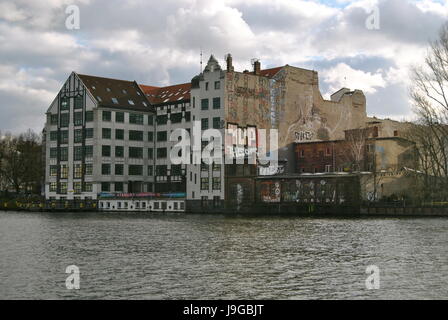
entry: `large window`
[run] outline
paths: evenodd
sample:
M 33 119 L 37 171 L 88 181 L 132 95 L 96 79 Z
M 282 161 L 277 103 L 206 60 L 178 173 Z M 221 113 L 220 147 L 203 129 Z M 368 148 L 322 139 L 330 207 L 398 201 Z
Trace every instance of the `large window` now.
M 58 123 L 58 114 L 51 114 L 50 119 L 50 124 L 53 125 L 57 125 Z
M 115 146 L 115 157 L 119 157 L 120 158 L 124 157 L 124 147 L 122 146 Z
M 206 178 L 201 178 L 201 190 L 207 190 L 208 192 L 209 188 L 209 179 L 208 177 Z
M 82 173 L 83 171 L 82 172 L 83 167 L 82 169 L 82 164 L 75 164 L 74 167 L 74 177 L 75 179 L 79 179 L 82 178 Z
M 81 143 L 83 138 L 83 130 L 81 129 L 78 129 L 74 130 L 74 142 L 77 143 Z
M 68 166 L 66 165 L 61 165 L 61 179 L 68 179 Z
M 167 174 L 167 166 L 165 165 L 157 165 L 156 168 L 156 175 L 159 176 L 166 176 Z
M 159 142 L 163 142 L 167 141 L 167 131 L 160 131 L 158 132 L 157 133 L 157 141 Z
M 93 111 L 86 111 L 85 115 L 86 121 L 87 122 L 92 122 L 94 120 Z
M 105 157 L 110 157 L 111 155 L 111 146 L 107 145 L 103 145 L 102 148 L 102 156 Z
M 52 192 L 56 192 L 57 190 L 57 183 L 55 182 L 51 182 L 50 185 L 50 190 L 48 191 Z
M 58 150 L 58 148 L 54 147 L 55 148 L 50 148 L 50 158 L 57 158 Z
M 67 182 L 61 182 L 60 185 L 60 193 L 63 194 L 67 194 L 67 186 L 68 186 Z
M 129 140 L 134 141 L 143 141 L 143 131 L 129 130 Z
M 154 137 L 154 133 L 152 132 L 148 132 L 148 140 L 149 142 L 153 142 Z
M 115 164 L 115 175 L 123 175 L 124 173 L 124 165 L 122 164 Z
M 221 127 L 221 121 L 220 117 L 214 117 L 213 120 L 213 128 L 216 129 L 220 129 Z
M 77 194 L 81 194 L 82 190 L 82 183 L 78 181 L 76 182 L 74 182 L 73 185 L 74 193 Z
M 75 126 L 79 126 L 83 124 L 83 116 L 82 112 L 75 112 L 74 115 L 74 124 Z
M 69 110 L 70 106 L 69 108 L 69 99 L 68 97 L 65 97 L 61 98 L 61 108 L 59 109 L 64 110 Z
M 68 139 L 69 133 L 68 135 L 68 130 L 62 130 L 64 131 L 60 131 L 60 143 L 63 144 L 68 144 L 68 140 L 70 139 Z
M 153 121 L 154 117 L 152 115 L 148 115 L 148 125 L 153 125 Z
M 93 175 L 93 164 L 86 164 L 85 167 L 85 174 L 86 176 L 90 176 Z
M 102 182 L 101 185 L 101 191 L 105 192 L 109 192 L 110 190 L 110 183 L 108 182 Z
M 93 184 L 91 183 L 84 183 L 84 191 L 87 192 L 92 192 L 93 190 Z
M 209 99 L 201 99 L 201 110 L 208 110 L 209 108 Z
M 123 192 L 123 182 L 115 182 L 114 187 L 114 191 L 117 192 Z
M 215 90 L 219 90 L 220 88 L 220 81 L 215 81 L 214 86 Z
M 83 148 L 82 146 L 75 146 L 74 149 L 74 161 L 78 161 L 82 160 L 83 152 L 82 154 Z
M 93 138 L 94 129 L 92 128 L 86 128 L 85 131 L 85 137 L 86 139 L 90 139 Z
M 213 109 L 220 109 L 221 105 L 220 107 L 220 101 L 221 101 L 219 97 L 215 97 L 217 98 L 213 98 Z
M 201 129 L 203 130 L 207 130 L 209 128 L 208 119 L 209 118 L 205 118 L 201 119 Z
M 158 115 L 157 118 L 157 124 L 159 125 L 163 125 L 167 124 L 168 118 L 169 117 L 165 114 L 166 115 Z
M 167 156 L 167 148 L 157 148 L 157 157 L 158 159 L 162 158 L 166 158 Z
M 213 190 L 221 190 L 221 178 L 219 177 L 213 177 L 212 180 L 213 178 L 212 182 L 212 186 Z
M 68 148 L 66 147 L 62 147 L 64 148 L 60 148 L 60 161 L 68 161 Z
M 135 114 L 131 113 L 129 117 L 129 122 L 132 124 L 143 124 L 143 115 L 141 114 Z
M 115 115 L 115 121 L 119 123 L 124 123 L 124 112 L 116 112 Z
M 109 128 L 102 128 L 102 138 L 105 139 L 111 139 L 111 129 Z
M 102 111 L 102 119 L 103 121 L 107 121 L 110 122 L 111 120 L 111 111 Z
M 50 141 L 57 141 L 58 135 L 58 131 L 51 131 L 50 134 Z
M 148 176 L 152 176 L 153 174 L 153 167 L 154 166 L 150 165 L 147 167 L 148 172 Z
M 74 108 L 77 109 L 81 109 L 83 106 L 83 96 L 76 96 L 74 99 Z
M 143 166 L 141 165 L 129 165 L 129 175 L 143 175 Z
M 171 176 L 178 176 L 182 175 L 182 166 L 180 165 L 172 165 L 171 168 Z
M 86 146 L 85 147 L 85 156 L 88 157 L 93 157 L 93 147 L 92 145 L 88 145 Z
M 150 148 L 148 148 L 148 159 L 153 159 L 153 155 L 154 157 L 153 152 L 154 154 L 154 149 Z
M 179 113 L 171 114 L 170 119 L 172 124 L 173 123 L 180 123 L 182 120 L 182 114 L 180 111 Z
M 110 175 L 111 173 L 111 165 L 109 164 L 102 164 L 102 175 Z
M 124 129 L 115 129 L 115 139 L 120 140 L 124 140 Z
M 143 158 L 143 148 L 139 147 L 129 147 L 129 158 Z
M 56 165 L 51 165 L 50 168 L 50 176 L 54 176 L 53 177 L 57 176 L 58 168 L 58 166 Z
M 64 113 L 62 114 L 61 115 L 61 122 L 60 126 L 63 127 L 68 127 L 70 120 L 70 114 L 68 113 Z

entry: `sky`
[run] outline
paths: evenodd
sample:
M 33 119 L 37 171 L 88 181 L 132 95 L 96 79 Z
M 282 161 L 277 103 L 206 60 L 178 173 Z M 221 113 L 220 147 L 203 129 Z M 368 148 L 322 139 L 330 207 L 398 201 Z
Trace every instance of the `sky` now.
M 363 90 L 367 98 L 368 115 L 399 120 L 411 120 L 413 116 L 408 94 L 411 83 L 410 71 L 412 67 L 423 63 L 429 42 L 436 39 L 440 28 L 448 19 L 448 0 L 212 0 L 46 0 L 0 0 L 0 132 L 19 133 L 30 128 L 38 132 L 42 130 L 45 120 L 45 112 L 72 71 L 85 74 L 136 81 L 142 84 L 159 86 L 189 82 L 193 76 L 200 72 L 200 52 L 203 51 L 205 63 L 212 53 L 224 67 L 224 55 L 231 52 L 236 70 L 251 69 L 251 59 L 259 58 L 263 68 L 289 65 L 318 71 L 320 89 L 325 99 L 342 87 Z M 74 6 L 79 9 L 79 29 L 73 29 L 73 11 L 66 11 Z

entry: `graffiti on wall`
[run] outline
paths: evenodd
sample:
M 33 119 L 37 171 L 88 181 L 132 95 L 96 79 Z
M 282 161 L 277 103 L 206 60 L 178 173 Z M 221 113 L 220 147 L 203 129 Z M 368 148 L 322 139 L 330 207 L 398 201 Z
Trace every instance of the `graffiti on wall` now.
M 295 138 L 296 142 L 310 141 L 313 139 L 314 133 L 310 131 L 301 131 L 293 133 L 295 134 Z

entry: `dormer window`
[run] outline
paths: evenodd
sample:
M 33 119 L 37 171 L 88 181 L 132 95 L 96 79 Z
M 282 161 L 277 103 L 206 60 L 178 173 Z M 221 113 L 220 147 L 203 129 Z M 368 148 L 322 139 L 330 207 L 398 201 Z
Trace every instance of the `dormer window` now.
M 118 104 L 118 100 L 114 97 L 113 96 L 112 101 L 114 104 Z
M 97 100 L 100 102 L 102 102 L 102 100 L 100 96 L 97 96 Z
M 111 92 L 111 89 L 110 88 L 106 88 L 107 93 L 108 92 Z
M 127 94 L 127 92 L 124 88 L 122 91 L 123 94 Z
M 134 100 L 128 100 L 128 103 L 131 105 L 135 105 L 133 101 Z
M 142 102 L 142 103 L 146 108 L 147 106 L 146 102 Z
M 91 87 L 93 88 L 91 89 L 96 90 L 96 87 L 94 86 Z

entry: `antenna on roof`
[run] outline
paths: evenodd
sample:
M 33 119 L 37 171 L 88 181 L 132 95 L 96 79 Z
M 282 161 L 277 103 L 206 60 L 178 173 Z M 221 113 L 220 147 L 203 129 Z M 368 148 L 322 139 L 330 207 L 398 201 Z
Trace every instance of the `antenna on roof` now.
M 203 68 L 202 70 L 203 60 L 202 62 L 203 55 L 202 48 L 200 48 L 200 72 L 202 72 Z

